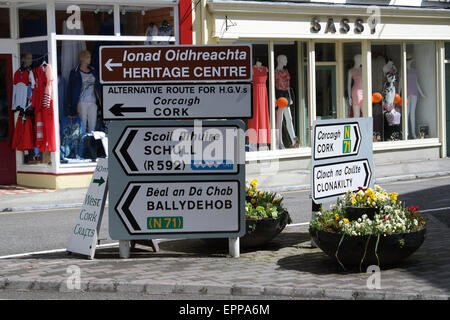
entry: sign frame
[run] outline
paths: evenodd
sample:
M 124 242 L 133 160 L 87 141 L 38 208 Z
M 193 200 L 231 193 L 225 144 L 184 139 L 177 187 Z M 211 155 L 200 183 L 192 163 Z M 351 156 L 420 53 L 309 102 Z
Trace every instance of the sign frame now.
M 107 84 L 121 84 L 125 83 L 130 84 L 139 84 L 162 83 L 167 83 L 164 81 L 146 81 L 142 80 L 130 81 L 107 81 L 103 80 L 103 66 L 109 61 L 103 61 L 102 57 L 102 53 L 103 49 L 112 48 L 156 48 L 160 47 L 175 48 L 182 48 L 184 49 L 196 47 L 202 48 L 209 47 L 244 47 L 244 46 L 249 48 L 249 55 L 247 59 L 249 70 L 249 75 L 247 79 L 234 79 L 222 80 L 218 79 L 208 80 L 200 80 L 196 79 L 188 80 L 172 80 L 166 82 L 180 83 L 216 83 L 239 82 L 251 82 L 253 74 L 253 67 L 251 63 L 253 55 L 253 49 L 251 44 L 210 44 L 206 45 L 111 45 L 113 46 L 104 45 L 99 47 L 99 80 L 102 85 Z
M 133 120 L 125 123 L 124 121 L 111 121 L 108 147 L 109 161 L 109 171 L 115 173 L 110 175 L 109 180 L 109 233 L 111 238 L 115 240 L 139 240 L 158 239 L 164 236 L 159 232 L 144 235 L 140 234 L 130 234 L 120 217 L 116 207 L 119 202 L 129 183 L 148 183 L 150 179 L 151 183 L 166 182 L 174 182 L 193 181 L 197 182 L 208 181 L 220 182 L 223 181 L 239 181 L 239 204 L 237 204 L 239 221 L 239 231 L 222 233 L 212 232 L 204 231 L 206 232 L 186 233 L 181 236 L 179 233 L 166 234 L 163 238 L 235 238 L 243 236 L 246 230 L 245 225 L 245 197 L 241 196 L 245 194 L 245 152 L 244 145 L 245 139 L 244 135 L 245 125 L 242 120 L 218 120 L 202 121 L 202 126 L 235 126 L 240 127 L 238 141 L 238 173 L 212 174 L 182 174 L 176 175 L 162 174 L 156 175 L 152 174 L 128 176 L 122 167 L 113 150 L 118 142 L 123 133 L 125 127 L 133 126 L 140 126 L 151 127 L 155 125 L 171 126 L 175 127 L 180 124 L 180 120 Z M 185 120 L 182 125 L 189 126 L 194 126 L 195 120 Z
M 368 186 L 373 186 L 374 182 L 373 147 L 373 118 L 345 118 L 343 119 L 337 119 L 315 120 L 313 125 L 312 144 L 313 147 L 311 157 L 311 173 L 310 177 L 311 189 L 311 197 L 314 204 L 321 204 L 335 201 L 337 199 L 345 193 L 341 193 L 319 198 L 315 198 L 316 194 L 315 189 L 315 179 L 314 173 L 316 167 L 322 167 L 327 165 L 331 166 L 344 163 L 360 162 L 361 161 L 367 160 L 370 177 L 369 179 Z M 317 126 L 336 126 L 356 123 L 359 125 L 360 141 L 357 152 L 356 154 L 329 157 L 317 159 L 315 157 L 315 149 L 316 143 L 315 139 Z
M 234 82 L 214 83 L 198 83 L 186 82 L 182 83 L 178 82 L 156 83 L 123 83 L 123 82 L 115 84 L 104 84 L 102 89 L 103 99 L 103 103 L 102 107 L 105 120 L 146 120 L 144 119 L 153 120 L 174 120 L 197 119 L 205 120 L 210 119 L 250 119 L 254 117 L 253 106 L 253 86 L 251 82 L 233 81 Z M 134 112 L 121 111 L 125 114 L 123 116 L 109 115 L 110 111 L 114 106 L 109 105 L 107 106 L 105 102 L 105 91 L 107 87 L 124 86 L 130 87 L 135 86 L 172 86 L 170 85 L 183 86 L 197 86 L 195 87 L 211 85 L 248 85 L 250 90 L 245 94 L 249 95 L 249 112 L 240 115 L 226 116 L 209 116 L 197 115 L 180 117 L 170 116 L 147 116 L 139 117 L 126 115 Z M 168 105 L 166 106 L 161 106 L 161 108 L 173 108 L 173 105 Z M 151 112 L 147 110 L 141 113 L 149 114 Z M 184 105 L 178 105 L 181 109 Z M 146 106 L 142 106 L 142 108 L 149 108 Z M 127 103 L 125 101 L 122 105 Z
M 150 126 L 149 125 L 143 126 L 127 125 L 124 127 L 119 139 L 112 149 L 112 154 L 119 162 L 123 170 L 127 176 L 148 176 L 159 175 L 157 176 L 166 175 L 212 175 L 210 174 L 218 175 L 222 175 L 239 174 L 240 169 L 239 162 L 241 161 L 238 148 L 239 148 L 239 139 L 237 136 L 236 141 L 237 145 L 235 146 L 234 150 L 237 154 L 236 155 L 237 160 L 236 167 L 236 171 L 224 172 L 215 172 L 213 173 L 203 172 L 200 170 L 197 172 L 192 172 L 154 173 L 128 173 L 122 161 L 120 161 L 117 149 L 118 149 L 119 145 L 123 139 L 128 128 L 171 128 L 175 126 L 169 126 L 164 124 L 159 121 L 158 124 Z M 243 128 L 235 124 L 231 125 L 222 122 L 213 126 L 207 125 L 206 126 L 202 124 L 202 128 L 234 128 L 238 130 Z M 179 128 L 189 128 L 193 126 L 182 123 L 177 126 Z

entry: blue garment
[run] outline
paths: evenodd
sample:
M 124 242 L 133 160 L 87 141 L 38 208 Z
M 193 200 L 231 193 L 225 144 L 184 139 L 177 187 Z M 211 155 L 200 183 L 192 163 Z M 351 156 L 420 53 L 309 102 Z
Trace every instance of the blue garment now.
M 59 76 L 58 79 L 58 103 L 59 117 L 60 123 L 63 119 L 65 114 L 64 108 L 65 94 L 66 89 L 66 85 L 65 81 L 63 77 Z
M 73 69 L 70 74 L 69 79 L 66 95 L 66 116 L 77 116 L 77 108 L 80 98 L 82 87 L 82 79 L 81 74 L 80 67 L 78 64 L 77 68 Z M 102 92 L 98 74 L 95 68 L 91 66 L 88 66 L 95 78 L 95 92 L 100 100 L 100 103 L 102 100 Z M 99 105 L 100 109 L 102 107 Z
M 61 160 L 64 160 L 66 158 L 78 158 L 82 157 L 84 150 L 82 142 L 82 137 L 84 134 L 83 126 L 79 117 L 72 118 L 65 117 L 61 122 L 60 126 L 61 148 Z

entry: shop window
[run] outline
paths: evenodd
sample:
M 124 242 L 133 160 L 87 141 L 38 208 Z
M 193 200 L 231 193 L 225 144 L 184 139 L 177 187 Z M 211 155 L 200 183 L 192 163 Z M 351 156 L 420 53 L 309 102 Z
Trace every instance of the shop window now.
M 336 84 L 336 73 L 335 50 L 335 43 L 315 43 L 315 52 L 316 60 L 315 73 L 316 81 L 315 85 L 316 89 L 316 119 L 333 119 L 337 118 Z
M 299 79 L 298 75 L 299 65 L 299 50 L 297 41 L 290 43 L 275 43 L 274 48 L 275 66 L 273 71 L 275 75 L 275 116 L 276 144 L 277 149 L 296 148 L 300 146 L 299 131 L 300 124 L 299 91 Z
M 316 43 L 315 46 L 315 58 L 316 62 L 335 61 L 336 61 L 335 43 Z
M 134 6 L 120 6 L 121 35 L 132 36 L 149 36 L 147 37 L 162 36 L 169 37 L 174 36 L 174 7 L 169 7 L 153 8 Z M 152 44 L 156 45 L 160 44 L 168 44 L 168 41 L 151 41 L 147 44 Z
M 11 37 L 10 30 L 10 13 L 8 8 L 0 8 L 0 38 L 9 38 Z
M 23 7 L 19 8 L 18 13 L 19 35 L 20 38 L 43 36 L 47 36 L 47 26 L 46 3 L 34 5 L 27 7 Z
M 344 102 L 345 109 L 344 112 L 344 117 L 362 117 L 363 115 L 362 111 L 363 99 L 363 81 L 362 64 L 361 43 L 357 42 L 358 43 L 343 43 L 343 78 Z
M 66 3 L 56 3 L 56 11 L 55 16 L 56 30 L 57 34 L 74 35 L 114 35 L 114 15 L 113 6 L 109 5 L 105 5 Z
M 253 71 L 253 96 L 252 98 L 253 118 L 246 120 L 244 120 L 247 126 L 246 143 L 246 151 L 257 151 L 268 150 L 271 142 L 271 128 L 269 98 L 269 72 L 268 43 L 259 43 L 257 44 L 252 44 L 252 51 L 253 55 L 252 59 Z
M 398 43 L 374 43 L 371 48 L 372 52 L 372 101 L 373 105 L 372 110 L 374 125 L 373 123 L 374 139 L 375 142 L 382 141 L 394 141 L 404 139 L 402 128 L 402 122 L 405 118 L 401 105 L 401 87 L 400 87 L 402 71 L 402 58 L 402 46 Z
M 407 91 L 408 135 L 408 139 L 420 139 L 437 137 L 437 110 L 436 83 L 436 75 L 435 42 L 415 42 L 413 43 L 407 43 L 406 49 L 407 57 L 406 67 L 407 67 Z
M 38 94 L 34 95 L 37 79 L 37 70 L 48 62 L 48 56 L 47 41 L 42 41 L 38 42 L 20 43 L 20 68 L 15 71 L 14 78 L 18 81 L 18 85 L 13 86 L 13 98 L 12 110 L 18 113 L 18 119 L 14 131 L 13 148 L 23 152 L 23 158 L 24 164 L 50 163 L 50 151 L 44 143 L 42 139 L 42 125 L 37 129 L 37 124 L 43 121 L 41 109 L 36 107 L 39 96 Z M 54 143 L 50 148 L 54 147 Z

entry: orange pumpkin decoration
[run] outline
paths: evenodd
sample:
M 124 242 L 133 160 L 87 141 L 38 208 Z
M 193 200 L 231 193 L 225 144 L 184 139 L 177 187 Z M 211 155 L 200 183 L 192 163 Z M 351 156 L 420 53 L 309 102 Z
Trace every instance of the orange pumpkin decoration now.
M 395 97 L 393 102 L 395 103 L 393 104 L 399 104 L 402 100 L 402 99 L 399 94 L 395 94 Z
M 377 92 L 375 92 L 374 94 L 373 92 L 372 98 L 372 102 L 374 103 L 378 103 L 382 101 L 382 97 L 381 93 Z
M 281 97 L 276 100 L 276 104 L 279 108 L 283 108 L 287 107 L 289 102 L 288 102 L 287 98 L 283 97 Z

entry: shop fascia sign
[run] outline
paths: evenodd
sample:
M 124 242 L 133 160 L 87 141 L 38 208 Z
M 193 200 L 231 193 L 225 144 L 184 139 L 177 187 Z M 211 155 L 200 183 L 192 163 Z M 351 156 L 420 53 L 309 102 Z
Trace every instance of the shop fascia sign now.
M 336 23 L 335 18 L 329 17 L 326 22 L 325 26 L 323 29 L 323 33 L 327 34 L 331 33 L 333 34 L 338 32 L 338 30 L 340 34 L 347 34 L 353 29 L 355 34 L 361 34 L 365 31 L 364 20 L 361 18 L 356 18 L 353 22 L 349 19 L 345 17 L 341 18 L 340 20 L 336 19 L 339 24 L 338 28 L 336 28 Z M 322 27 L 323 21 L 318 17 L 313 17 L 311 20 L 311 33 L 319 33 L 322 31 Z M 375 34 L 376 32 L 377 19 L 373 16 L 370 16 L 367 20 L 370 30 L 371 34 Z

